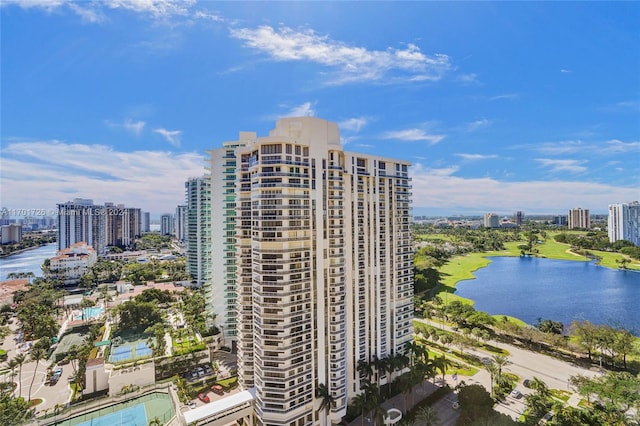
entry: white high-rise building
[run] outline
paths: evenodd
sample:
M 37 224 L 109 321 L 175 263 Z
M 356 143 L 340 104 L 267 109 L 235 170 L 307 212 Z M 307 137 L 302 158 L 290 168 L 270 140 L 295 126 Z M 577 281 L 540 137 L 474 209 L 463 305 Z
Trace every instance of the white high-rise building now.
M 500 226 L 500 222 L 498 214 L 494 213 L 487 213 L 484 215 L 484 219 L 483 223 L 485 228 L 497 228 Z
M 211 279 L 211 268 L 213 260 L 211 256 L 211 186 L 209 176 L 190 178 L 185 184 L 186 206 L 186 247 L 187 271 L 198 286 L 207 286 Z M 219 258 L 214 261 L 219 262 Z
M 228 265 L 213 273 L 228 278 L 212 285 L 228 285 L 231 300 L 237 297 L 237 341 L 240 384 L 244 389 L 255 387 L 255 412 L 258 425 L 319 425 L 338 424 L 345 414 L 349 399 L 360 393 L 365 380 L 356 367 L 359 361 L 369 362 L 403 352 L 412 338 L 413 298 L 413 256 L 410 232 L 410 183 L 408 162 L 343 151 L 337 124 L 311 117 L 281 119 L 267 137 L 257 137 L 255 133 L 241 133 L 239 141 L 225 144 L 224 149 L 211 151 L 213 243 L 212 255 L 215 265 Z M 336 402 L 329 411 L 319 410 L 321 400 L 314 395 L 320 385 L 325 385 Z M 382 384 L 391 379 L 381 370 L 375 378 Z M 226 293 L 215 291 L 211 298 L 226 297 Z M 236 168 L 235 176 L 230 172 L 234 161 Z M 217 168 L 220 164 L 228 166 L 224 171 Z
M 589 209 L 575 208 L 570 210 L 569 209 L 568 220 L 568 229 L 590 229 L 590 216 Z
M 150 232 L 150 212 L 142 212 L 141 215 L 141 233 L 145 233 Z
M 174 219 L 173 215 L 169 213 L 166 213 L 161 215 L 160 220 L 160 229 L 161 235 L 173 235 L 174 231 Z
M 221 329 L 226 345 L 236 351 L 238 290 L 236 280 L 236 256 L 237 252 L 236 237 L 236 171 L 238 164 L 236 153 L 236 149 L 256 140 L 255 133 L 248 133 L 240 132 L 240 141 L 224 142 L 222 148 L 215 149 L 207 152 L 210 156 L 208 169 L 211 183 L 211 256 L 213 260 L 211 266 L 211 280 L 204 288 L 208 311 L 216 314 L 215 324 Z
M 636 201 L 627 203 L 612 204 L 608 206 L 609 215 L 608 216 L 608 232 L 609 240 L 611 243 L 621 240 L 631 241 L 635 246 L 640 246 L 640 202 Z
M 186 219 L 187 205 L 178 205 L 176 209 L 175 218 L 174 216 L 175 223 L 174 230 L 174 234 L 178 241 L 184 242 L 186 238 Z
M 57 234 L 58 250 L 62 250 L 71 246 L 76 243 L 84 242 L 92 246 L 98 255 L 104 254 L 106 247 L 105 214 L 105 207 L 94 205 L 93 200 L 76 198 L 72 201 L 57 205 L 58 214 L 57 221 Z

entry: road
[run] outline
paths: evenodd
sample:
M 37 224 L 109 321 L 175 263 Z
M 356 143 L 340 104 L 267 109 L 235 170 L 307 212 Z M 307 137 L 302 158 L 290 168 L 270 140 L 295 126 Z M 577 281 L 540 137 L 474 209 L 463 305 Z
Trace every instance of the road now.
M 546 383 L 549 388 L 573 392 L 569 385 L 570 376 L 582 375 L 591 377 L 599 375 L 598 371 L 586 369 L 576 364 L 557 359 L 547 355 L 528 350 L 512 345 L 495 341 L 488 341 L 490 345 L 505 349 L 509 352 L 508 359 L 509 363 L 503 370 L 518 375 L 521 379 L 516 387 L 524 396 L 532 391 L 522 386 L 522 380 L 537 377 Z M 517 419 L 524 409 L 525 405 L 523 397 L 517 399 L 507 395 L 505 401 L 495 406 L 496 410 Z M 490 374 L 484 368 L 470 378 L 460 376 L 458 380 L 464 380 L 467 384 L 476 383 L 483 385 L 489 391 L 491 384 Z M 474 355 L 481 359 L 486 357 L 490 358 L 494 354 L 475 348 L 464 350 L 464 353 Z M 416 319 L 425 324 L 451 331 L 450 327 L 424 319 Z M 578 402 L 580 398 L 571 398 L 569 403 Z M 453 378 L 448 378 L 449 384 Z

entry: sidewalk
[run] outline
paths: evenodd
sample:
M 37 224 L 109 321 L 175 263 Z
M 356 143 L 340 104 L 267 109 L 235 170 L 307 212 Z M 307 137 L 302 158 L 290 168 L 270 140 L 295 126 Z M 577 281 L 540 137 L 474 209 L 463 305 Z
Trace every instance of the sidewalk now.
M 440 388 L 440 386 L 436 385 L 429 381 L 424 380 L 422 384 L 417 385 L 412 389 L 411 393 L 405 394 L 401 393 L 382 403 L 382 407 L 386 410 L 393 408 L 399 409 L 404 415 L 405 411 L 405 398 L 406 400 L 406 410 L 410 410 L 420 402 Z M 373 425 L 373 421 L 368 417 L 363 418 L 359 416 L 349 423 L 349 426 Z M 453 387 L 457 383 L 453 381 L 451 376 L 446 376 L 446 380 L 449 385 Z M 442 376 L 440 375 L 436 380 L 437 384 L 442 382 Z

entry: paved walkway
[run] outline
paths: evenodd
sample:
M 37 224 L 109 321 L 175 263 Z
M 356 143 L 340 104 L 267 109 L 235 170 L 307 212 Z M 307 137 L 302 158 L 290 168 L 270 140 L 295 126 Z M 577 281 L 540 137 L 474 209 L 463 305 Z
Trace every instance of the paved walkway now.
M 429 381 L 423 381 L 423 383 L 415 386 L 410 393 L 405 394 L 401 393 L 382 403 L 382 407 L 387 410 L 394 408 L 398 409 L 404 413 L 408 410 L 410 410 L 420 402 L 440 388 L 439 384 L 443 384 L 441 375 L 436 381 L 435 385 Z M 432 405 L 437 410 L 441 426 L 455 425 L 459 413 L 451 407 L 452 400 L 450 401 L 446 398 L 452 398 L 449 396 L 441 399 Z M 365 417 L 359 416 L 350 423 L 349 426 L 373 425 L 373 421 L 365 415 Z M 452 387 L 456 385 L 451 376 L 445 376 L 445 379 Z

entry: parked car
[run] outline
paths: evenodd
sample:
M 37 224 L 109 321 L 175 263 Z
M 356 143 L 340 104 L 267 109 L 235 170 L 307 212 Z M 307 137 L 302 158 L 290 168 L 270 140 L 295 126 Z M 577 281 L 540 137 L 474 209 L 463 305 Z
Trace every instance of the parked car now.
M 212 374 L 213 371 L 211 365 L 207 364 L 206 364 L 203 366 L 205 374 L 210 375 L 208 374 Z
M 515 398 L 518 399 L 521 397 L 522 397 L 522 393 L 519 390 L 515 389 L 511 391 L 510 395 Z
M 196 406 L 196 405 L 195 401 L 191 400 L 186 404 L 191 408 L 195 408 Z
M 210 399 L 207 394 L 203 393 L 199 393 L 201 394 L 198 394 L 198 399 L 205 403 L 209 403 L 210 401 Z
M 527 388 L 530 388 L 531 383 L 530 379 L 526 379 L 523 381 L 523 385 Z
M 51 377 L 50 381 L 50 385 L 52 386 L 56 384 L 60 378 L 62 374 L 63 370 L 62 367 L 57 367 L 54 371 Z
M 200 367 L 198 368 L 197 369 L 197 377 L 199 377 L 199 378 L 204 376 L 205 374 L 204 368 Z
M 224 394 L 224 390 L 222 386 L 218 384 L 215 384 L 211 386 L 211 391 L 219 395 L 223 395 Z

